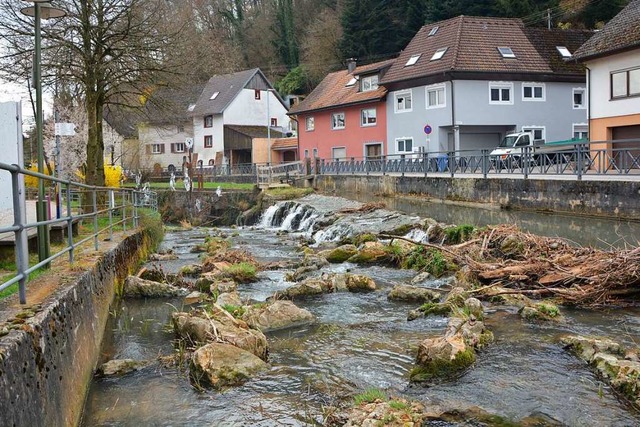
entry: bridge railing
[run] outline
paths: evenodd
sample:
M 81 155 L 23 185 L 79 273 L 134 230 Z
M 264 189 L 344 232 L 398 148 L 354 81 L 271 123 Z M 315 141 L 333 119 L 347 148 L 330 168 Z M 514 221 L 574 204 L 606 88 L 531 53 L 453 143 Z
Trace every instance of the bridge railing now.
M 492 155 L 489 149 L 410 153 L 358 158 L 354 157 L 341 159 L 305 159 L 305 172 L 310 175 L 315 174 L 335 175 L 348 174 L 360 175 L 383 174 L 451 176 L 462 175 L 480 175 L 486 177 L 497 175 L 510 175 L 526 179 L 531 176 L 552 175 L 571 176 L 579 181 L 585 176 L 640 176 L 640 140 L 626 140 L 622 141 L 601 141 L 593 142 L 579 141 L 547 146 L 515 148 L 509 153 L 501 155 Z M 622 148 L 618 148 L 619 143 L 623 143 Z
M 127 227 L 136 228 L 139 223 L 139 208 L 148 208 L 157 211 L 157 196 L 155 192 L 124 188 L 101 187 L 60 179 L 22 168 L 17 165 L 0 163 L 0 174 L 11 174 L 11 194 L 13 207 L 12 218 L 0 216 L 3 220 L 0 224 L 0 238 L 9 244 L 13 236 L 15 258 L 15 268 L 11 268 L 15 273 L 6 279 L 7 275 L 2 276 L 0 287 L 2 291 L 17 283 L 20 303 L 26 304 L 26 286 L 31 274 L 50 265 L 53 260 L 67 254 L 69 263 L 73 263 L 76 252 L 83 245 L 92 243 L 95 250 L 99 250 L 101 242 L 99 235 L 109 234 L 107 240 L 113 240 L 114 227 L 126 231 Z M 36 205 L 27 202 L 24 180 L 25 175 L 50 183 L 55 186 L 60 193 L 60 206 L 56 205 L 57 216 L 49 220 L 47 213 L 45 219 L 33 221 Z M 45 258 L 41 255 L 49 252 L 49 235 L 51 226 L 59 229 L 63 241 L 66 233 L 66 243 L 57 251 Z M 38 237 L 42 236 L 44 241 L 38 243 L 39 248 L 47 247 L 44 251 L 39 253 L 38 262 L 30 266 L 29 253 L 29 237 L 37 230 Z M 74 240 L 74 227 L 77 231 L 78 223 L 85 220 L 91 222 L 91 231 Z M 43 213 L 51 210 L 40 206 Z

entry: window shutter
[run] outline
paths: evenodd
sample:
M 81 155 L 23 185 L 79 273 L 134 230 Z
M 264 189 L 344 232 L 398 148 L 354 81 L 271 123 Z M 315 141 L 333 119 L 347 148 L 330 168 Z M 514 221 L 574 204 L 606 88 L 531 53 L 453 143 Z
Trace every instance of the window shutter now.
M 151 154 L 151 145 L 147 144 L 145 147 L 146 151 L 146 154 Z
M 165 153 L 165 144 L 160 144 L 160 149 L 161 147 L 160 153 L 163 154 Z
M 175 144 L 173 143 L 171 143 L 170 146 L 171 153 L 175 153 L 176 152 L 175 148 Z

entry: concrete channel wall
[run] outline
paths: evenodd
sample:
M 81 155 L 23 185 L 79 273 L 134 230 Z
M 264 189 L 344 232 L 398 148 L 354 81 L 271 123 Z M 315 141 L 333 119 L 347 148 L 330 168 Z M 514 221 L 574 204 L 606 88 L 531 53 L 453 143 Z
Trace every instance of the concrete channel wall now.
M 431 178 L 391 176 L 360 176 L 318 175 L 315 180 L 315 187 L 324 192 L 337 194 L 356 193 L 387 195 L 399 194 L 404 195 L 414 194 L 447 201 L 493 204 L 506 209 L 548 211 L 590 216 L 598 216 L 637 220 L 640 219 L 640 181 L 583 181 L 520 179 L 447 178 L 435 177 Z
M 115 295 L 115 289 L 137 265 L 142 256 L 146 256 L 150 240 L 142 231 L 126 238 L 113 249 L 101 256 L 92 268 L 67 285 L 63 285 L 47 298 L 33 317 L 28 318 L 20 330 L 11 330 L 8 335 L 0 338 L 0 426 L 73 426 L 79 423 L 85 398 L 98 357 L 110 307 Z

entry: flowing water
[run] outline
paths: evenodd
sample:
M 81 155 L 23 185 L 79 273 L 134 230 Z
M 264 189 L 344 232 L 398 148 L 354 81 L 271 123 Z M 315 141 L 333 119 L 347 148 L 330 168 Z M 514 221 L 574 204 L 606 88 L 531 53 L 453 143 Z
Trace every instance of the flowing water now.
M 456 380 L 431 387 L 408 384 L 408 373 L 412 366 L 417 345 L 425 338 L 441 334 L 448 321 L 443 317 L 433 317 L 406 322 L 406 313 L 416 305 L 387 301 L 386 294 L 395 283 L 409 282 L 415 273 L 378 266 L 365 268 L 346 263 L 326 267 L 321 271 L 352 272 L 369 275 L 380 286 L 378 291 L 364 294 L 338 293 L 297 301 L 297 305 L 310 311 L 319 319 L 315 325 L 268 334 L 270 370 L 240 386 L 221 393 L 212 391 L 200 392 L 191 386 L 187 373 L 176 368 L 163 368 L 156 364 L 124 377 L 93 380 L 82 421 L 85 426 L 283 426 L 316 425 L 321 421 L 323 408 L 342 397 L 374 386 L 432 405 L 463 409 L 474 405 L 514 420 L 541 413 L 569 426 L 632 426 L 640 424 L 640 417 L 616 397 L 607 385 L 600 381 L 585 364 L 563 350 L 557 341 L 562 334 L 573 333 L 608 336 L 627 343 L 640 342 L 640 309 L 628 309 L 605 312 L 565 310 L 566 323 L 533 325 L 521 321 L 515 309 L 500 308 L 489 314 L 487 323 L 496 336 L 496 342 L 480 353 L 476 365 Z M 166 300 L 125 300 L 114 305 L 103 347 L 103 360 L 128 358 L 150 360 L 179 351 L 174 347 L 170 319 L 172 311 L 184 309 L 181 299 Z M 262 226 L 226 231 L 236 246 L 246 249 L 262 262 L 299 259 L 298 241 L 314 234 L 312 223 L 323 215 L 321 211 L 291 204 L 286 208 L 270 208 L 262 219 Z M 159 263 L 166 272 L 177 272 L 181 266 L 196 262 L 198 255 L 190 253 L 191 247 L 204 241 L 209 229 L 166 233 L 163 247 L 174 249 L 180 259 Z M 261 271 L 259 282 L 239 287 L 243 299 L 260 301 L 292 284 L 286 281 L 284 271 Z M 431 288 L 446 285 L 446 281 L 426 282 Z M 297 232 L 284 234 L 283 229 Z

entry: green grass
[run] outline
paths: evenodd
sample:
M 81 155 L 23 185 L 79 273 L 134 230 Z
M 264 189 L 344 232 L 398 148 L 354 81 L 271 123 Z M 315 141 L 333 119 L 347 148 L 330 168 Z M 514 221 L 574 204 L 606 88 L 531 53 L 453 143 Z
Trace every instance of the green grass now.
M 471 236 L 475 229 L 474 225 L 463 224 L 458 226 L 445 228 L 444 232 L 446 236 L 448 244 L 457 244 L 462 242 L 466 240 Z
M 559 308 L 555 305 L 550 303 L 539 303 L 536 308 L 542 313 L 546 315 L 551 318 L 559 317 L 560 313 L 560 312 Z
M 389 402 L 389 406 L 393 409 L 398 410 L 407 410 L 411 407 L 408 403 L 401 401 L 395 400 L 393 400 Z
M 218 186 L 223 190 L 251 190 L 257 185 L 253 183 L 243 183 L 221 182 L 204 182 L 203 185 L 204 189 L 212 189 L 214 190 L 218 188 Z M 168 182 L 150 182 L 150 188 L 155 189 L 169 189 L 170 187 Z M 175 187 L 179 190 L 184 189 L 184 186 L 181 181 L 176 181 Z M 135 183 L 126 183 L 123 187 L 133 188 L 135 187 Z M 194 183 L 194 190 L 197 189 L 197 183 Z
M 237 306 L 229 304 L 224 304 L 226 305 L 222 305 L 222 308 L 231 314 L 233 317 L 238 318 L 242 318 L 246 310 L 243 306 Z
M 355 396 L 354 397 L 354 404 L 357 406 L 363 403 L 370 403 L 374 402 L 378 400 L 386 401 L 388 398 L 385 392 L 379 389 L 375 388 L 370 388 Z
M 241 263 L 234 264 L 225 269 L 224 273 L 233 279 L 237 282 L 242 283 L 254 282 L 257 278 L 257 271 L 255 266 L 249 263 L 245 262 L 239 262 Z
M 283 199 L 281 200 L 299 198 L 305 196 L 314 192 L 313 188 L 307 188 L 285 187 L 279 188 L 273 188 L 265 190 L 265 193 L 270 196 L 277 199 Z

